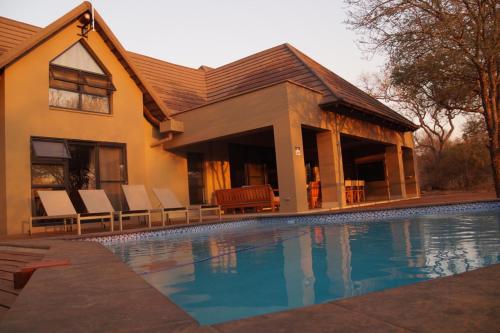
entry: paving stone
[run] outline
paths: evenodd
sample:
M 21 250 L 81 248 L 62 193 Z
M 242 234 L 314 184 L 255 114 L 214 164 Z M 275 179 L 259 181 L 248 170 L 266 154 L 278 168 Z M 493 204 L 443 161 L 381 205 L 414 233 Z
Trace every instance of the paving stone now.
M 500 331 L 500 299 L 498 291 L 500 284 L 500 264 L 457 276 L 434 280 L 357 297 L 337 301 L 333 303 L 348 310 L 358 312 L 411 330 L 425 332 L 491 332 Z M 492 274 L 496 274 L 496 281 L 491 280 Z M 487 277 L 484 281 L 480 278 L 483 274 Z
M 281 333 L 306 332 L 311 333 L 324 332 L 408 332 L 407 330 L 376 319 L 371 318 L 363 314 L 353 312 L 331 304 L 323 304 L 299 309 L 249 318 L 216 325 L 213 327 L 222 332 L 227 333 L 237 332 L 242 333 L 266 332 Z

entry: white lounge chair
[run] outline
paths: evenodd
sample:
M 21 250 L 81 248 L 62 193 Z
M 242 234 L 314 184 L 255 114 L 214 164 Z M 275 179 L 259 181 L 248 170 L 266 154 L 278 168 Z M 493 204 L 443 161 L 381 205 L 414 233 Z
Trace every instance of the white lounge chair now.
M 154 188 L 153 191 L 160 203 L 166 214 L 168 222 L 170 220 L 169 215 L 170 212 L 178 211 L 182 211 L 186 213 L 186 219 L 189 224 L 189 211 L 195 211 L 199 217 L 199 221 L 202 222 L 203 215 L 202 214 L 203 212 L 212 211 L 218 213 L 219 219 L 221 221 L 221 213 L 220 206 L 216 205 L 195 205 L 187 207 L 183 206 L 179 201 L 175 195 L 171 190 L 164 188 Z
M 88 213 L 96 215 L 101 216 L 105 219 L 109 219 L 110 223 L 110 229 L 113 233 L 114 229 L 114 209 L 105 192 L 101 189 L 95 190 L 77 190 L 85 206 Z
M 126 200 L 130 211 L 124 212 L 119 212 L 119 223 L 120 231 L 123 230 L 122 223 L 122 217 L 145 216 L 147 219 L 148 227 L 151 228 L 151 212 L 160 212 L 161 214 L 162 223 L 164 226 L 164 215 L 161 209 L 153 209 L 146 191 L 144 185 L 122 185 L 122 189 L 125 195 Z
M 68 220 L 72 221 L 76 220 L 78 235 L 81 235 L 81 221 L 86 220 L 94 220 L 102 218 L 103 219 L 107 217 L 106 215 L 101 215 L 97 216 L 93 214 L 83 214 L 77 213 L 66 191 L 62 190 L 48 191 L 44 191 L 36 191 L 39 197 L 47 215 L 46 216 L 30 217 L 29 222 L 29 233 L 32 234 L 33 225 L 33 221 L 53 219 L 63 219 L 65 229 L 67 224 L 66 221 Z
M 164 216 L 166 217 L 167 223 L 170 221 L 170 213 L 181 213 L 185 214 L 186 219 L 186 223 L 189 223 L 189 213 L 188 208 L 184 206 L 178 201 L 176 197 L 169 189 L 159 188 L 153 188 L 153 192 L 157 198 L 160 203 Z M 161 221 L 164 222 L 165 218 Z

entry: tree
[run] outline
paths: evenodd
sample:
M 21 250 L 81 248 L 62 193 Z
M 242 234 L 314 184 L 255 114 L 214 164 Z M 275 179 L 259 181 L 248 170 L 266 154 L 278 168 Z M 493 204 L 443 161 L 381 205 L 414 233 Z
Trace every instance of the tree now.
M 348 24 L 364 36 L 359 42 L 372 52 L 385 52 L 388 56 L 388 66 L 391 70 L 391 78 L 395 83 L 413 86 L 422 93 L 431 95 L 440 105 L 470 113 L 478 113 L 482 115 L 488 137 L 488 147 L 496 194 L 500 198 L 500 148 L 499 81 L 498 76 L 500 61 L 500 4 L 498 0 L 345 0 L 350 7 Z
M 432 94 L 424 93 L 420 91 L 412 85 L 405 84 L 401 82 L 394 82 L 391 77 L 391 70 L 387 70 L 381 75 L 363 75 L 361 79 L 364 90 L 372 96 L 388 104 L 393 108 L 415 122 L 420 126 L 420 130 L 415 133 L 414 137 L 417 144 L 417 148 L 421 150 L 427 150 L 431 152 L 435 164 L 438 164 L 441 158 L 443 150 L 448 143 L 455 129 L 455 118 L 460 114 L 461 110 L 447 105 L 443 105 L 433 98 Z

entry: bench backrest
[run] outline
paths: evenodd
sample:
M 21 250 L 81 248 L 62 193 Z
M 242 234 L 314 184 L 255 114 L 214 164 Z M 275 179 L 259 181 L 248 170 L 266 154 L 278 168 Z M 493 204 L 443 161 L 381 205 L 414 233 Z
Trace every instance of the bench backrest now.
M 254 186 L 250 186 L 238 188 L 217 190 L 215 192 L 217 203 L 222 206 L 228 204 L 236 204 L 240 203 L 243 204 L 247 203 L 268 202 L 272 204 L 274 200 L 274 194 L 271 187 L 268 185 L 258 185 Z

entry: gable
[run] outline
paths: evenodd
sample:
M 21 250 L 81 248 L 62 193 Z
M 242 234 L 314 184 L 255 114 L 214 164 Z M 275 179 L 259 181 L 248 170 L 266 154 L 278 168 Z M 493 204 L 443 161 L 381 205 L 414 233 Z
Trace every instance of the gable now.
M 157 96 L 155 91 L 151 88 L 150 83 L 145 80 L 139 72 L 123 47 L 106 24 L 98 12 L 93 10 L 92 5 L 88 2 L 84 2 L 46 27 L 34 32 L 25 34 L 26 38 L 22 41 L 18 41 L 13 38 L 13 33 L 8 36 L 15 40 L 9 47 L 7 51 L 0 55 L 0 72 L 4 69 L 20 59 L 46 41 L 61 30 L 70 25 L 76 26 L 81 24 L 77 21 L 84 13 L 94 13 L 94 24 L 95 32 L 100 35 L 111 51 L 118 60 L 141 91 L 143 95 L 143 111 L 146 118 L 151 123 L 157 126 L 163 121 L 169 119 L 168 110 Z M 6 22 L 9 20 L 1 20 L 3 24 L 9 23 L 17 24 L 13 22 Z M 30 30 L 25 27 L 22 28 L 26 31 Z

